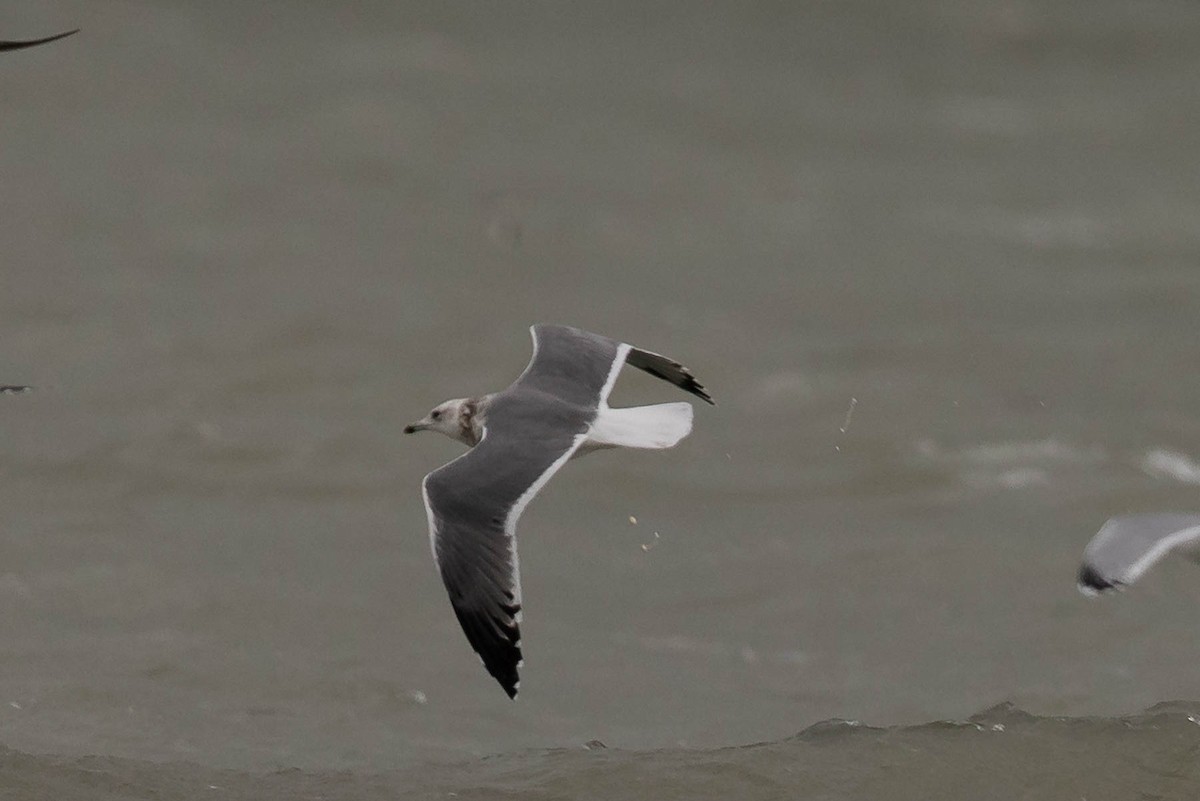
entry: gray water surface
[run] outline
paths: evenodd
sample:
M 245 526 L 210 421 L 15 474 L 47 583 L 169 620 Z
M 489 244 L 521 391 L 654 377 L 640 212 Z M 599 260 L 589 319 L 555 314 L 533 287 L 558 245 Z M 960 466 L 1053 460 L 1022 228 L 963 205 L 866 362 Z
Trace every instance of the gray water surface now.
M 1200 508 L 1200 371 L 1195 370 L 1200 298 L 1200 9 L 1186 3 L 769 3 L 707 11 L 688 5 L 154 2 L 13 4 L 0 19 L 6 38 L 82 26 L 80 35 L 0 61 L 0 381 L 38 389 L 0 401 L 0 743 L 21 753 L 192 763 L 215 769 L 403 770 L 598 739 L 618 749 L 701 749 L 781 739 L 828 717 L 891 725 L 963 718 L 1004 700 L 1038 715 L 1125 715 L 1165 699 L 1200 697 L 1200 572 L 1168 562 L 1123 597 L 1092 603 L 1076 594 L 1073 573 L 1084 544 L 1110 514 Z M 430 559 L 420 477 L 460 452 L 452 441 L 399 433 L 439 400 L 505 387 L 528 361 L 530 322 L 577 324 L 676 357 L 692 367 L 720 404 L 698 409 L 694 436 L 668 453 L 601 453 L 568 465 L 529 509 L 521 525 L 525 665 L 519 701 L 510 703 L 469 652 Z M 684 399 L 667 384 L 627 375 L 613 398 L 623 404 Z

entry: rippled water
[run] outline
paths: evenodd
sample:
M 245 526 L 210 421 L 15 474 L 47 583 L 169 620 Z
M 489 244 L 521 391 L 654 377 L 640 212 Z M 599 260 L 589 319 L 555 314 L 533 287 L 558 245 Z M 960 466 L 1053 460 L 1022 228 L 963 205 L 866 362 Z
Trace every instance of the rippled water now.
M 191 799 L 196 797 L 274 799 L 550 799 L 573 798 L 638 799 L 849 799 L 877 798 L 902 799 L 955 798 L 1000 799 L 1192 799 L 1200 774 L 1196 759 L 1200 746 L 1200 705 L 1166 702 L 1140 715 L 1120 718 L 1037 717 L 1003 704 L 962 721 L 880 729 L 838 719 L 819 723 L 794 736 L 777 741 L 714 749 L 612 750 L 596 740 L 570 748 L 528 751 L 466 762 L 379 773 L 284 770 L 267 773 L 219 771 L 188 764 L 159 764 L 104 757 L 69 758 L 37 757 L 10 751 L 0 752 L 8 786 L 38 786 L 60 799 Z
M 0 61 L 0 382 L 35 384 L 36 392 L 0 398 L 0 738 L 16 771 L 5 790 L 61 784 L 66 798 L 91 777 L 114 797 L 176 794 L 227 769 L 243 796 L 325 788 L 332 797 L 451 791 L 569 796 L 604 776 L 694 790 L 904 797 L 932 787 L 1090 788 L 1098 777 L 1168 796 L 1185 780 L 1193 728 L 1183 712 L 1123 720 L 1163 699 L 1200 697 L 1199 575 L 1191 565 L 1166 563 L 1123 597 L 1089 603 L 1073 589 L 1082 546 L 1110 514 L 1200 508 L 1200 373 L 1193 369 L 1200 307 L 1197 94 L 1200 11 L 1187 4 L 930 2 L 760 5 L 701 13 L 691 6 L 215 3 L 23 3 L 0 19 L 10 39 L 81 26 L 81 35 Z M 444 398 L 504 387 L 528 360 L 528 324 L 571 322 L 674 356 L 691 365 L 721 405 L 697 410 L 695 435 L 669 453 L 592 455 L 564 469 L 521 522 L 526 657 L 520 701 L 510 704 L 468 651 L 430 561 L 419 479 L 459 451 L 450 441 L 400 435 L 401 426 Z M 1035 715 L 1001 732 L 939 725 L 1008 700 Z M 622 404 L 681 399 L 672 387 L 630 375 L 613 398 Z M 899 728 L 820 729 L 782 740 L 829 717 Z M 789 785 L 788 765 L 829 779 Z M 930 749 L 907 763 L 905 742 Z

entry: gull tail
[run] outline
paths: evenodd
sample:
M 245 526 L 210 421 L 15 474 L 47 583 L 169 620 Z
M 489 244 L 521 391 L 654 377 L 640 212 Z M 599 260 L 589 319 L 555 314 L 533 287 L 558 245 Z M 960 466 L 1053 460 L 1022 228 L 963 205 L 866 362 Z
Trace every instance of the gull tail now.
M 672 447 L 689 434 L 692 428 L 693 410 L 690 404 L 685 402 L 670 403 L 619 409 L 601 408 L 584 446 L 590 448 L 622 447 L 646 449 L 663 449 Z

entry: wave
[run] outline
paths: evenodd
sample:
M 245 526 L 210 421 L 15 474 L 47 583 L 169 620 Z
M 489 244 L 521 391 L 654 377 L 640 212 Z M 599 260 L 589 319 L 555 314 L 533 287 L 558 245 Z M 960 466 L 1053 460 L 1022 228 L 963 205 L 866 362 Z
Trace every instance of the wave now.
M 1079 445 L 1051 438 L 1038 440 L 979 443 L 957 447 L 944 447 L 929 439 L 918 440 L 913 447 L 913 454 L 920 463 L 950 469 L 964 485 L 978 489 L 1017 489 L 1054 483 L 1058 480 L 1091 476 L 1096 467 L 1128 471 L 1136 470 L 1153 478 L 1200 486 L 1200 463 L 1187 454 L 1168 448 L 1154 447 L 1144 451 L 1110 451 L 1097 445 Z
M 1151 475 L 1171 478 L 1181 483 L 1194 485 L 1200 484 L 1200 464 L 1185 454 L 1176 451 L 1165 449 L 1154 449 L 1146 454 L 1141 463 L 1142 470 Z
M 387 799 L 637 799 L 819 799 L 1055 799 L 1196 799 L 1200 789 L 1200 702 L 1167 702 L 1127 717 L 1058 717 L 1033 715 L 1004 703 L 963 721 L 880 728 L 843 720 L 825 721 L 783 740 L 735 747 L 636 751 L 608 748 L 595 741 L 575 748 L 527 751 L 454 764 L 428 764 L 385 773 L 284 771 L 251 773 L 211 769 L 188 763 L 164 764 L 117 758 L 38 756 L 0 748 L 0 797 L 101 801 L 120 799 L 323 799 L 327 801 Z

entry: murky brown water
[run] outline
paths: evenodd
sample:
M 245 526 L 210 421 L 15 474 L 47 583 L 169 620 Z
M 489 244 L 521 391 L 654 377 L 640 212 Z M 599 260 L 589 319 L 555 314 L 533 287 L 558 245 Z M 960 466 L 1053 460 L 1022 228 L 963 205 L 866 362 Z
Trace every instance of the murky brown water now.
M 205 769 L 405 772 L 436 784 L 446 763 L 601 739 L 614 749 L 680 752 L 783 738 L 830 716 L 890 725 L 963 718 L 1006 699 L 1038 715 L 1120 715 L 1200 693 L 1200 572 L 1168 563 L 1123 598 L 1088 603 L 1072 586 L 1077 555 L 1109 514 L 1200 507 L 1200 372 L 1195 369 L 1200 257 L 1200 10 L 1187 4 L 783 3 L 701 13 L 691 6 L 523 4 L 492 8 L 397 4 L 53 3 L 14 5 L 0 20 L 11 39 L 82 26 L 79 36 L 0 61 L 0 382 L 37 385 L 0 403 L 0 743 L 23 753 L 196 763 Z M 520 702 L 510 704 L 468 651 L 430 560 L 419 478 L 458 452 L 453 442 L 401 436 L 400 426 L 444 398 L 504 387 L 528 360 L 528 324 L 571 322 L 673 355 L 691 365 L 721 405 L 697 410 L 696 433 L 673 452 L 600 454 L 569 465 L 522 520 L 526 662 Z M 616 402 L 681 400 L 669 385 L 628 376 Z M 925 779 L 899 771 L 896 793 Z

